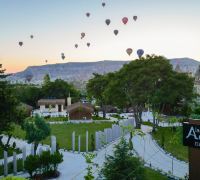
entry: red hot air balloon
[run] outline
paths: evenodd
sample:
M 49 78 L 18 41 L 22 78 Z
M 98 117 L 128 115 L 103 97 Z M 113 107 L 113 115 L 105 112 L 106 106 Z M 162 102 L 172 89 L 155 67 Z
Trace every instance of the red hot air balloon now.
M 89 48 L 91 44 L 88 42 L 87 45 Z
M 122 22 L 124 23 L 125 26 L 128 22 L 128 18 L 127 17 L 123 17 L 125 18 L 122 18 Z
M 137 21 L 138 16 L 137 18 L 137 16 L 133 16 L 133 20 L 136 21 Z
M 90 17 L 90 13 L 88 11 L 86 14 L 87 17 Z
M 20 41 L 18 44 L 20 45 L 18 46 L 22 46 L 23 44 L 24 43 Z
M 130 48 L 129 47 L 126 51 L 129 56 L 132 54 L 133 50 Z
M 102 7 L 105 7 L 106 3 L 104 1 L 102 4 Z
M 75 44 L 75 48 L 78 48 L 78 44 Z
M 85 33 L 83 31 L 81 34 L 81 38 L 82 40 L 85 36 Z
M 106 19 L 105 21 L 106 25 L 110 25 L 111 21 L 110 19 Z
M 113 31 L 116 36 L 118 35 L 119 31 L 117 30 L 115 30 Z

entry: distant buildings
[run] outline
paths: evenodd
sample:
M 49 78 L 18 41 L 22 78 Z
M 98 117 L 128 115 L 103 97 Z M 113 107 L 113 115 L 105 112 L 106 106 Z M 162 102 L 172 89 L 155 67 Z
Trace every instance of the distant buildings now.
M 94 109 L 92 105 L 88 103 L 84 103 L 80 102 L 72 104 L 71 103 L 71 99 L 70 94 L 69 97 L 67 99 L 67 106 L 65 106 L 66 102 L 65 99 L 42 99 L 38 100 L 38 103 L 39 109 L 34 110 L 32 115 L 35 116 L 37 113 L 39 116 L 46 117 L 69 117 L 70 120 L 88 120 L 92 119 L 92 114 L 94 113 Z
M 33 115 L 36 115 L 37 114 L 44 117 L 66 117 L 67 115 L 67 111 L 65 109 L 65 99 L 42 99 L 38 100 L 38 103 L 39 109 L 33 111 Z

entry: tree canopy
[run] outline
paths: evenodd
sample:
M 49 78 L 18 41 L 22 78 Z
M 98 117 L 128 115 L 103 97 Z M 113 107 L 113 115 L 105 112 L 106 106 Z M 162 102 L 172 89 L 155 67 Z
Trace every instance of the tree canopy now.
M 129 149 L 129 145 L 124 138 L 122 138 L 119 144 L 116 145 L 114 151 L 113 156 L 107 156 L 103 167 L 100 172 L 100 176 L 103 176 L 103 179 L 112 180 L 120 180 L 124 179 L 129 180 L 135 179 L 139 180 L 143 180 L 144 178 L 144 169 L 143 165 L 139 159 L 133 156 L 130 150 Z
M 161 56 L 151 55 L 146 55 L 148 56 L 132 61 L 125 65 L 118 71 L 112 74 L 111 78 L 106 75 L 96 76 L 90 80 L 87 87 L 89 91 L 97 99 L 103 99 L 108 102 L 121 108 L 131 107 L 133 109 L 137 127 L 140 127 L 142 111 L 144 111 L 146 105 L 148 104 L 151 108 L 153 112 L 163 113 L 163 112 L 171 114 L 176 113 L 183 114 L 185 115 L 186 110 L 192 101 L 194 97 L 193 89 L 194 83 L 194 79 L 183 73 L 178 73 L 174 71 L 172 66 L 167 59 Z M 100 87 L 95 84 L 101 84 Z
M 26 138 L 28 141 L 28 143 L 34 143 L 34 151 L 36 155 L 36 153 L 37 147 L 40 141 L 44 140 L 44 139 L 50 135 L 51 131 L 49 124 L 46 123 L 42 117 L 39 117 L 38 115 L 33 118 L 28 118 L 24 124 L 24 129 L 26 133 Z
M 0 63 L 0 133 L 5 132 L 7 132 L 11 130 L 13 126 L 11 125 L 21 123 L 21 122 L 23 118 L 23 112 L 21 111 L 19 111 L 19 103 L 20 103 L 14 95 L 13 90 L 11 87 L 11 85 L 3 78 L 5 78 L 4 73 L 5 70 L 2 70 L 2 66 Z

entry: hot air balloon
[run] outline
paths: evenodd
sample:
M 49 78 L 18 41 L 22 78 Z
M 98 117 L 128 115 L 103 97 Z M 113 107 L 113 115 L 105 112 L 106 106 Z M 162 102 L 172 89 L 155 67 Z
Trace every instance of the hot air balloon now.
M 133 20 L 136 21 L 137 21 L 138 16 L 137 18 L 137 16 L 133 16 Z
M 88 41 L 87 46 L 90 47 L 90 43 Z
M 65 55 L 63 55 L 60 57 L 64 60 L 65 59 Z
M 133 50 L 130 48 L 129 47 L 126 51 L 129 56 L 132 54 Z
M 87 17 L 90 17 L 90 13 L 88 11 L 86 14 Z
M 46 64 L 48 61 L 49 60 L 45 60 Z
M 32 35 L 30 35 L 30 38 L 33 39 L 35 37 Z
M 110 19 L 106 19 L 105 21 L 106 25 L 110 25 L 111 21 Z
M 23 44 L 24 43 L 20 41 L 18 44 L 20 45 L 18 46 L 22 46 Z
M 102 7 L 105 7 L 106 3 L 104 2 L 102 2 Z
M 143 56 L 144 52 L 144 50 L 142 49 L 138 49 L 137 52 L 138 57 L 141 58 Z
M 78 48 L 78 44 L 75 44 L 75 48 Z
M 81 38 L 82 40 L 85 36 L 85 33 L 83 31 L 81 34 Z
M 115 30 L 113 31 L 115 35 L 118 35 L 119 31 L 117 30 Z
M 128 19 L 129 18 L 125 17 L 121 19 L 123 20 L 121 21 L 125 24 L 123 25 L 126 25 L 128 21 Z

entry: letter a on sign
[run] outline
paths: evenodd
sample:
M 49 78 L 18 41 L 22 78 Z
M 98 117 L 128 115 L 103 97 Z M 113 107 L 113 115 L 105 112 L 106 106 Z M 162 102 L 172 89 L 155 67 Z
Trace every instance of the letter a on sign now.
M 192 135 L 196 141 L 197 140 L 199 139 L 197 137 L 193 126 L 191 126 L 190 130 L 186 138 L 188 138 L 186 139 L 190 138 Z

